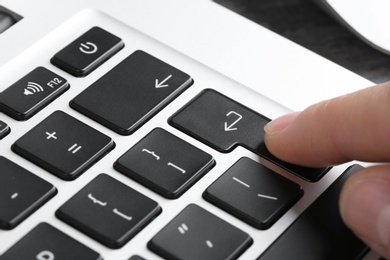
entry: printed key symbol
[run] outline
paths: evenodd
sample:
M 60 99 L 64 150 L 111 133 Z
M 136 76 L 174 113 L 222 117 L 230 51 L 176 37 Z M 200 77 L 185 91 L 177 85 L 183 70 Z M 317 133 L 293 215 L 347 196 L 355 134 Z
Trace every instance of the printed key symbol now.
M 68 151 L 73 153 L 74 154 L 78 152 L 82 147 L 83 146 L 80 146 L 76 143 L 68 149 Z

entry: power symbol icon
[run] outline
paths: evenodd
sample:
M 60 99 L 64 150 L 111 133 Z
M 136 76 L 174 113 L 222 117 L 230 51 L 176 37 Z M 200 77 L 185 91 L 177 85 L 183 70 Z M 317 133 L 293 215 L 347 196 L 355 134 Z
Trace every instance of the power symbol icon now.
M 95 52 L 99 49 L 98 48 L 94 43 L 90 42 L 85 42 L 87 43 L 81 43 L 79 49 L 82 52 L 86 54 L 92 54 L 97 53 Z
M 53 260 L 55 259 L 55 255 L 52 252 L 48 251 L 45 250 L 45 251 L 40 252 L 36 257 L 37 260 Z

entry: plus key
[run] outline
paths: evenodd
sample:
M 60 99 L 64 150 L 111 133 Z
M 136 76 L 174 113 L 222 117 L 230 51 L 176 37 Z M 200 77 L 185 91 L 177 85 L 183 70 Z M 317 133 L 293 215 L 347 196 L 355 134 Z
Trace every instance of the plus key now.
M 115 144 L 111 138 L 103 134 L 61 111 L 56 111 L 14 143 L 12 150 L 22 156 L 57 176 L 65 180 L 72 180 L 76 178 L 88 168 L 107 153 L 114 148 Z

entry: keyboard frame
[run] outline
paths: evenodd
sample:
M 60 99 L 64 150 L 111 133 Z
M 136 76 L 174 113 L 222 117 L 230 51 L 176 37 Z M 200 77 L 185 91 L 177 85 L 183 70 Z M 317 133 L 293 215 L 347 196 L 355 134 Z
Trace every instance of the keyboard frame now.
M 227 221 L 251 236 L 254 241 L 253 245 L 239 259 L 255 259 L 296 219 L 298 215 L 326 189 L 351 163 L 335 167 L 316 183 L 310 183 L 268 162 L 246 149 L 238 147 L 230 153 L 224 154 L 213 149 L 169 125 L 167 119 L 204 89 L 211 88 L 272 119 L 291 111 L 285 107 L 240 84 L 159 42 L 115 19 L 97 10 L 85 9 L 74 16 L 4 66 L 0 78 L 0 92 L 37 67 L 42 66 L 69 80 L 70 89 L 27 121 L 17 121 L 0 112 L 0 119 L 8 124 L 12 132 L 0 142 L 0 154 L 54 185 L 58 190 L 58 194 L 14 229 L 9 231 L 0 230 L 0 255 L 39 223 L 45 221 L 99 253 L 105 259 L 127 259 L 136 254 L 148 259 L 162 259 L 146 248 L 147 242 L 183 209 L 190 203 L 194 203 Z M 194 79 L 194 84 L 134 133 L 129 136 L 121 136 L 69 107 L 69 101 L 136 50 L 142 50 L 187 73 Z M 162 213 L 121 249 L 110 249 L 73 228 L 55 217 L 54 213 L 59 207 L 100 173 L 105 173 L 158 202 L 162 209 Z M 243 156 L 248 157 L 263 164 L 303 187 L 304 195 L 291 209 L 268 230 L 262 231 L 252 227 L 204 200 L 201 195 L 214 181 Z M 156 127 L 161 127 L 213 156 L 217 165 L 177 200 L 168 200 L 115 170 L 112 164 L 131 147 Z M 12 152 L 10 148 L 14 142 L 55 110 L 61 110 L 89 125 L 112 138 L 117 145 L 114 149 L 74 181 L 66 182 Z M 77 78 L 59 69 L 50 63 L 52 55 L 94 26 L 98 26 L 121 38 L 125 44 L 124 48 L 86 77 Z

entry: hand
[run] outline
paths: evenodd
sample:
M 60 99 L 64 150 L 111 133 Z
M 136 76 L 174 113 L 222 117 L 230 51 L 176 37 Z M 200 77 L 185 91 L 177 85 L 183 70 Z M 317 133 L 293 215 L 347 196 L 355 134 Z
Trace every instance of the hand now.
M 341 194 L 339 204 L 341 215 L 347 226 L 363 241 L 373 250 L 385 257 L 390 259 L 390 165 L 385 163 L 390 161 L 390 82 L 313 105 L 302 112 L 289 114 L 274 120 L 265 127 L 265 143 L 270 152 L 284 161 L 305 166 L 315 167 L 338 164 L 354 160 L 384 163 L 363 169 L 349 179 L 344 186 Z

